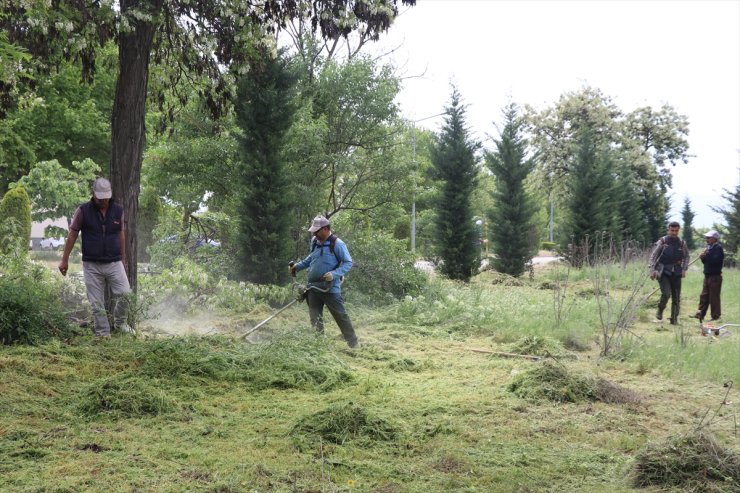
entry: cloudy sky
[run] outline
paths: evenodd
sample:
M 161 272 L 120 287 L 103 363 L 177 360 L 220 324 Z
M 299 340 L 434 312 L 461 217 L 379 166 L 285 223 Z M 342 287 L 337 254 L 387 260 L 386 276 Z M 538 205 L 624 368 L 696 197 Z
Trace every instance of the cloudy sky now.
M 679 212 L 687 195 L 697 216 L 693 225 L 709 227 L 722 218 L 709 207 L 723 205 L 722 188 L 734 189 L 740 179 L 740 0 L 580 1 L 490 0 L 417 0 L 416 7 L 404 9 L 392 28 L 373 49 L 393 52 L 391 56 L 406 79 L 399 100 L 404 116 L 414 121 L 440 113 L 449 100 L 452 82 L 458 87 L 467 106 L 470 129 L 490 148 L 489 135 L 497 135 L 494 123 L 500 122 L 501 110 L 509 100 L 541 109 L 554 103 L 564 92 L 577 90 L 586 85 L 598 88 L 626 113 L 646 104 L 657 109 L 666 102 L 690 119 L 690 163 L 674 167 L 673 218 L 680 219 Z M 442 118 L 423 120 L 417 124 L 437 131 Z

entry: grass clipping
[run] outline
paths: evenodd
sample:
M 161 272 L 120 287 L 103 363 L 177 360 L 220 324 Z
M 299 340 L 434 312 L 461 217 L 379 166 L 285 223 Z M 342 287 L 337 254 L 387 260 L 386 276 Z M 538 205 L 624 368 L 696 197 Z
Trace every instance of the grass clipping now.
M 545 357 L 552 356 L 561 359 L 577 359 L 576 355 L 564 349 L 561 343 L 554 339 L 535 335 L 522 337 L 508 348 L 508 352 L 518 354 Z
M 141 375 L 153 378 L 184 378 L 191 377 L 216 380 L 244 382 L 257 391 L 270 388 L 287 389 L 313 389 L 328 391 L 352 381 L 353 375 L 332 352 L 324 338 L 296 331 L 276 336 L 268 343 L 251 346 L 226 338 L 178 338 L 151 342 L 139 348 L 136 358 Z
M 632 474 L 635 487 L 678 487 L 691 491 L 722 492 L 740 492 L 740 457 L 732 451 L 724 448 L 706 431 L 696 431 L 691 434 L 672 438 L 662 443 L 650 444 L 637 455 Z
M 81 395 L 78 409 L 85 416 L 107 415 L 114 417 L 135 418 L 169 413 L 178 408 L 177 404 L 162 391 L 153 387 L 141 378 L 129 375 L 121 375 L 98 381 L 89 386 Z
M 320 436 L 325 441 L 337 444 L 343 444 L 347 441 L 362 438 L 374 441 L 394 441 L 398 435 L 397 427 L 383 418 L 374 415 L 358 404 L 351 402 L 332 405 L 325 410 L 302 418 L 293 428 L 292 433 L 299 448 L 304 449 L 303 445 L 316 442 Z
M 561 363 L 548 361 L 544 361 L 533 369 L 516 376 L 508 386 L 508 390 L 520 397 L 530 400 L 548 400 L 558 402 L 566 402 L 599 401 L 609 403 L 638 403 L 640 399 L 635 393 L 606 380 L 579 374 L 570 370 Z

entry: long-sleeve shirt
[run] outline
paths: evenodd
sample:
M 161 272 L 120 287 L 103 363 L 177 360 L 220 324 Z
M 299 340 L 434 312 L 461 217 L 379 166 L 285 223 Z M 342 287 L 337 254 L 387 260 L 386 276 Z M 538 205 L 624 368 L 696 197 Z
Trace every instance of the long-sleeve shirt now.
M 721 274 L 724 261 L 724 254 L 722 246 L 718 242 L 708 246 L 705 255 L 700 259 L 704 265 L 704 272 L 705 276 L 717 275 Z
M 337 238 L 334 245 L 334 253 L 332 253 L 330 247 L 331 243 L 329 238 L 323 242 L 318 242 L 312 249 L 308 256 L 295 265 L 297 272 L 308 268 L 308 281 L 309 285 L 314 285 L 323 289 L 326 287 L 321 277 L 328 272 L 332 272 L 333 279 L 329 293 L 340 293 L 341 278 L 351 269 L 353 262 L 348 249 L 345 243 L 341 239 Z

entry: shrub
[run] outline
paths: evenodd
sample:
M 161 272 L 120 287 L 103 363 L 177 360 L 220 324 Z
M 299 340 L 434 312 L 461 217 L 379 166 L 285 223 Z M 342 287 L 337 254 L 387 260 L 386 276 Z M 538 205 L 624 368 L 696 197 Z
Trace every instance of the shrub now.
M 557 245 L 555 242 L 546 241 L 542 241 L 540 245 L 541 245 L 541 249 L 544 250 L 551 251 L 555 249 Z
M 53 284 L 45 278 L 49 275 L 42 266 L 24 263 L 23 265 L 4 269 L 0 266 L 0 343 L 7 345 L 14 344 L 38 344 L 53 338 L 64 338 L 72 335 L 72 330 Z
M 367 295 L 375 303 L 388 303 L 406 296 L 415 296 L 419 294 L 427 283 L 427 275 L 415 268 L 415 256 L 407 250 L 405 241 L 393 239 L 390 235 L 383 233 L 371 235 L 363 234 L 350 235 L 346 240 L 354 265 L 348 276 L 348 283 L 342 289 L 349 292 L 357 291 Z
M 7 192 L 0 203 L 0 254 L 13 254 L 25 256 L 28 250 L 31 233 L 31 209 L 30 200 L 26 191 L 22 186 L 17 186 Z

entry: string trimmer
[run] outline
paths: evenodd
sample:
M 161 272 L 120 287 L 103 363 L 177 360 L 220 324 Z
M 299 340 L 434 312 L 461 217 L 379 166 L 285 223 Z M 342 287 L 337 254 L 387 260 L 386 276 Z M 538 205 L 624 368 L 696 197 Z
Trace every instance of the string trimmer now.
M 291 272 L 294 279 L 293 286 L 293 290 L 295 294 L 295 298 L 270 316 L 249 330 L 240 337 L 245 338 L 288 308 L 298 302 L 305 301 L 308 291 L 313 290 L 326 293 L 331 289 L 331 283 L 328 283 L 329 287 L 325 289 L 318 288 L 317 286 L 305 286 L 298 284 L 295 280 L 296 276 L 295 272 Z M 292 267 L 294 263 L 292 260 L 288 265 Z

